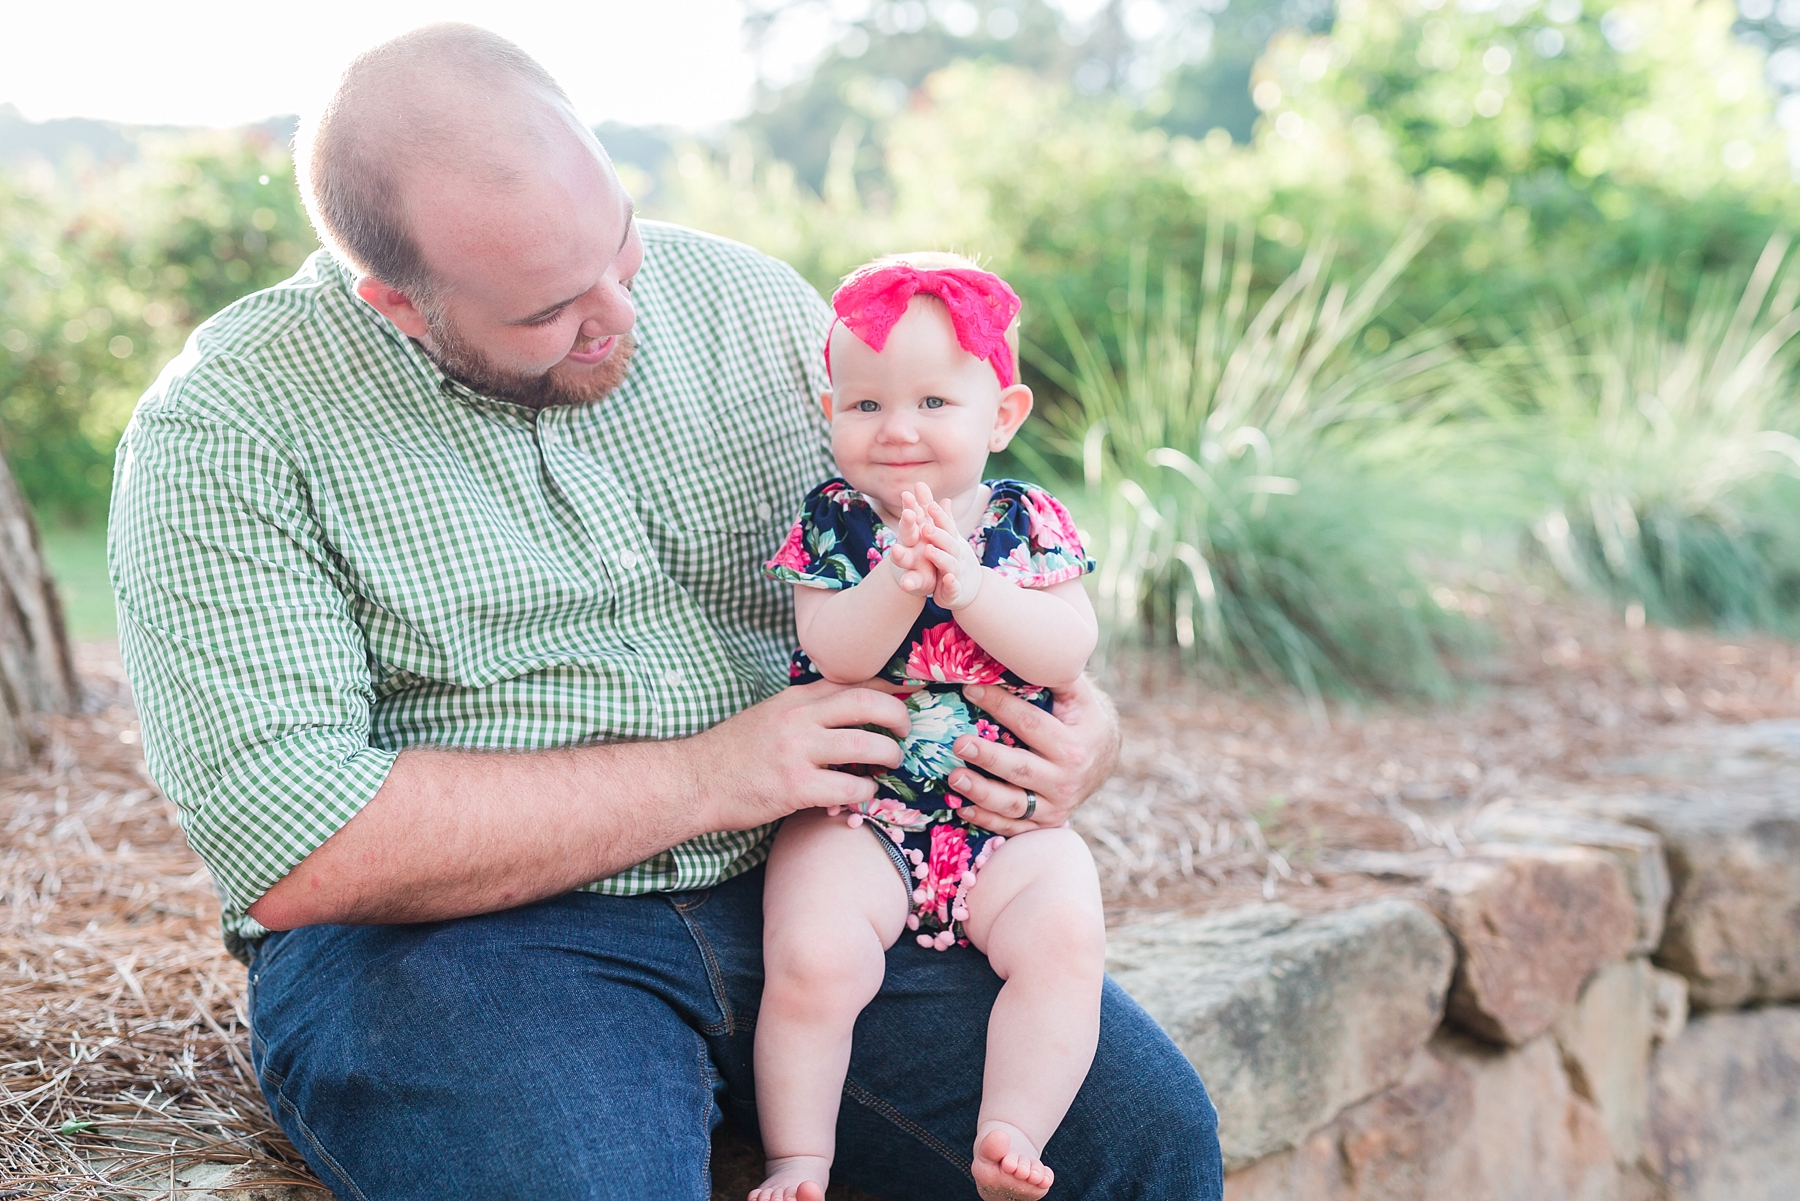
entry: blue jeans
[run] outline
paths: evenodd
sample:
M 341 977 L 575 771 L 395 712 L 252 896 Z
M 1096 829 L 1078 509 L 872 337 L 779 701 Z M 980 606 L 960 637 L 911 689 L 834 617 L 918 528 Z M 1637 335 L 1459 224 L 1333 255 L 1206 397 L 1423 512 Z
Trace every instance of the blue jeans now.
M 755 1134 L 752 1038 L 761 985 L 761 868 L 710 890 L 628 898 L 576 893 L 510 911 L 433 925 L 313 926 L 267 937 L 253 952 L 250 996 L 253 1064 L 276 1119 L 322 1180 L 347 1201 L 649 1198 L 654 1201 L 707 1201 L 711 1131 L 725 1116 Z M 975 1197 L 968 1169 L 981 1088 L 986 1019 L 1001 982 L 973 950 L 929 951 L 904 938 L 888 954 L 886 984 L 859 1020 L 839 1124 L 834 1178 L 890 1201 Z M 1108 979 L 1096 1062 L 1044 1157 L 1057 1173 L 1051 1197 L 1157 1201 L 1215 1201 L 1223 1191 L 1215 1112 L 1196 1073 L 1151 1019 Z

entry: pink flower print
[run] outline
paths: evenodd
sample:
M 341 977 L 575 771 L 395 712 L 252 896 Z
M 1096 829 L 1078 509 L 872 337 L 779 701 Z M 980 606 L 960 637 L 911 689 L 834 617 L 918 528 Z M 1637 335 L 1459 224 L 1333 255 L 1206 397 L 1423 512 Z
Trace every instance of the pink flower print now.
M 907 660 L 907 676 L 912 679 L 964 684 L 994 684 L 1002 679 L 1004 668 L 953 622 L 946 622 L 925 630 L 920 641 L 913 644 Z
M 950 903 L 970 866 L 972 858 L 965 831 L 958 826 L 938 825 L 931 828 L 931 841 L 927 875 L 919 890 L 926 893 L 920 904 L 937 912 L 939 922 L 950 923 Z
M 867 806 L 866 812 L 869 817 L 889 827 L 911 830 L 922 830 L 928 821 L 926 815 L 920 811 L 909 807 L 897 799 L 884 797 L 876 799 Z
M 867 561 L 869 570 L 872 571 L 879 566 L 884 557 L 883 551 L 877 547 L 871 546 L 867 552 Z
M 1041 575 L 1038 562 L 1034 560 L 1028 543 L 1020 542 L 995 566 L 1000 570 L 1017 578 L 1033 578 Z
M 1002 734 L 1001 728 L 995 723 L 985 718 L 978 718 L 975 724 L 977 736 L 988 741 L 998 741 Z
M 800 522 L 796 522 L 778 553 L 770 562 L 770 566 L 787 568 L 804 575 L 809 565 L 810 557 L 805 547 L 803 526 Z
M 1047 550 L 1061 547 L 1066 544 L 1079 547 L 1079 541 L 1074 532 L 1074 524 L 1070 515 L 1061 503 L 1048 493 L 1029 490 L 1022 496 L 1030 521 L 1030 538 L 1039 547 Z
M 945 802 L 949 809 L 956 810 L 960 809 L 965 802 L 963 798 L 955 794 L 946 793 L 945 798 Z

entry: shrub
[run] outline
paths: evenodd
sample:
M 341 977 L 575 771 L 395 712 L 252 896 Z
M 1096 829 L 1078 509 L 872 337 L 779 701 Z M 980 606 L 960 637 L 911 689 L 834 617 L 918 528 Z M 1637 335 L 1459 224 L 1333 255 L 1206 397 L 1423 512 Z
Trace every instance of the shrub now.
M 0 176 L 0 436 L 21 486 L 38 512 L 78 523 L 103 514 L 110 486 L 113 451 L 137 399 L 196 324 L 238 297 L 286 277 L 316 244 L 295 192 L 287 153 L 257 131 L 145 138 L 140 161 L 108 172 L 94 169 L 38 189 Z
M 1649 272 L 1628 287 L 1589 303 L 1547 308 L 1496 371 L 1510 371 L 1518 395 L 1514 439 L 1521 475 L 1542 505 L 1532 530 L 1558 572 L 1574 586 L 1597 591 L 1657 622 L 1800 631 L 1800 451 L 1788 353 L 1800 326 L 1800 275 L 1782 270 L 1789 242 L 1772 239 L 1747 281 L 1735 289 L 1716 277 L 1703 287 L 1685 318 L 1677 317 L 1659 273 Z
M 1097 603 L 1114 634 L 1204 659 L 1231 673 L 1291 682 L 1313 699 L 1365 690 L 1439 694 L 1449 687 L 1442 653 L 1467 635 L 1453 619 L 1427 605 L 1414 553 L 1450 529 L 1434 469 L 1450 439 L 1443 388 L 1458 357 L 1448 328 L 1422 327 L 1392 342 L 1372 324 L 1396 278 L 1427 238 L 1415 227 L 1357 287 L 1333 278 L 1330 241 L 1315 243 L 1299 268 L 1258 304 L 1252 304 L 1253 233 L 1241 226 L 1230 251 L 1223 225 L 1211 227 L 1196 304 L 1188 305 L 1182 272 L 1170 268 L 1154 314 L 1139 270 L 1114 334 L 1116 362 L 1099 337 L 1060 314 L 1074 372 L 1039 352 L 1034 359 L 1077 400 L 1048 418 L 1055 435 L 1038 441 L 1045 469 L 1063 468 L 1086 485 L 1072 495 L 1100 562 Z

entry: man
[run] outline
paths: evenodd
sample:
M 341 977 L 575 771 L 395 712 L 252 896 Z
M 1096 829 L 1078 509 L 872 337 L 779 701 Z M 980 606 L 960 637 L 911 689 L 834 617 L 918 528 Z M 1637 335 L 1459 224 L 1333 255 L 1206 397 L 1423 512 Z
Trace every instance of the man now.
M 604 154 L 543 69 L 507 42 L 466 26 L 432 26 L 375 48 L 354 62 L 302 144 L 303 190 L 326 245 L 291 281 L 232 306 L 205 325 L 144 398 L 121 446 L 111 548 L 124 654 L 139 699 L 150 765 L 219 886 L 226 940 L 249 965 L 253 1063 L 274 1115 L 321 1177 L 343 1198 L 705 1198 L 710 1133 L 725 1110 L 754 1130 L 749 1051 L 760 982 L 760 865 L 770 823 L 792 810 L 868 798 L 872 784 L 831 764 L 896 764 L 907 720 L 901 702 L 870 687 L 782 687 L 793 634 L 786 592 L 757 573 L 807 487 L 832 473 L 816 408 L 827 310 L 793 271 L 733 243 L 638 221 Z M 886 989 L 860 1021 L 840 1131 L 844 1180 L 889 1198 L 966 1196 L 985 1019 L 999 982 L 977 954 L 894 950 Z M 1216 1198 L 1220 1185 L 1214 1113 L 1190 1067 L 1130 999 L 1109 985 L 1095 1068 L 1053 1145 L 1060 1197 Z M 956 784 L 1002 833 L 1063 820 L 1109 771 L 1117 732 L 1101 698 L 1083 683 L 1046 716 L 1001 693 L 978 698 L 1032 749 L 972 742 Z

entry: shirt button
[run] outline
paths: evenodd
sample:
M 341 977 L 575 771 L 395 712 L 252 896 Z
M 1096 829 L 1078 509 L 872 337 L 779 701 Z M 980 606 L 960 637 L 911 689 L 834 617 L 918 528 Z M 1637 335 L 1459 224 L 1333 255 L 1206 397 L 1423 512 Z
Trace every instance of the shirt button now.
M 774 514 L 774 507 L 767 501 L 760 501 L 756 506 L 756 513 L 759 519 L 766 522 L 773 520 Z
M 639 557 L 634 551 L 626 550 L 619 554 L 618 561 L 621 568 L 628 571 L 635 569 L 639 561 Z
M 664 683 L 671 688 L 681 688 L 685 682 L 685 676 L 680 670 L 670 669 L 664 673 Z

